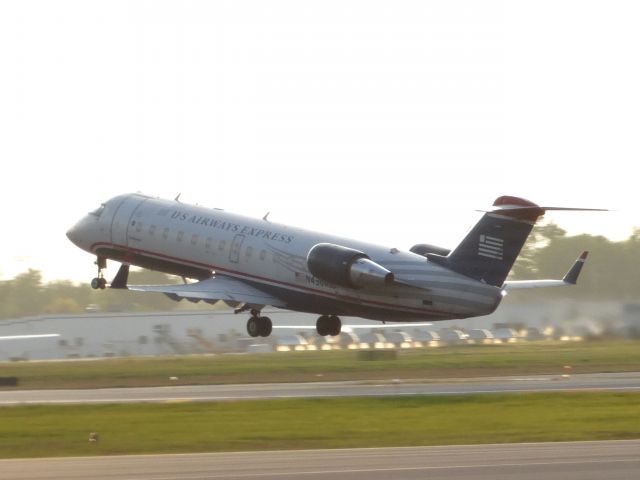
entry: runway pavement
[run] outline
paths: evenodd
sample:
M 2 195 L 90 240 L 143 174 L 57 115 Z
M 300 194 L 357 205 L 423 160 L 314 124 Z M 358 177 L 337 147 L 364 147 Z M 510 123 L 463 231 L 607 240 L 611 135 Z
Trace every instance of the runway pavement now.
M 147 480 L 189 480 L 222 479 L 271 480 L 287 478 L 298 478 L 308 480 L 389 480 L 410 480 L 427 478 L 431 480 L 471 480 L 503 478 L 513 480 L 555 479 L 570 480 L 627 480 L 640 478 L 640 440 L 622 441 L 549 443 L 423 447 L 260 452 L 70 458 L 15 460 L 0 460 L 0 477 L 6 480 L 69 480 L 79 479 L 104 480 L 110 479 Z
M 0 405 L 39 404 L 125 403 L 130 402 L 220 401 L 250 399 L 342 397 L 353 396 L 431 395 L 552 391 L 596 390 L 603 391 L 640 391 L 640 372 L 627 373 L 571 375 L 568 379 L 561 376 L 544 376 L 481 378 L 426 382 L 420 381 L 356 382 L 326 382 L 271 384 L 216 385 L 133 388 L 117 388 L 86 390 L 0 390 Z

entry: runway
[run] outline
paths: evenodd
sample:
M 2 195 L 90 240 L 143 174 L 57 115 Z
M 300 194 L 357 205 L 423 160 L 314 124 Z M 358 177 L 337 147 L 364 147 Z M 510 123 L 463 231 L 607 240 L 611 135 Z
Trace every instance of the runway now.
M 432 480 L 471 480 L 505 478 L 512 480 L 556 479 L 569 480 L 626 480 L 640 477 L 640 440 L 622 441 L 514 444 L 393 448 L 224 453 L 200 454 L 31 459 L 25 460 L 0 460 L 0 471 L 4 480 L 56 480 L 91 479 L 166 480 L 247 479 L 272 480 L 286 478 L 302 478 L 306 480 L 344 479 L 349 480 L 412 480 L 428 478 Z
M 568 378 L 549 375 L 461 379 L 429 382 L 419 381 L 355 382 L 324 382 L 302 383 L 186 386 L 135 388 L 116 388 L 85 390 L 0 390 L 0 405 L 41 404 L 75 404 L 153 402 L 207 401 L 290 398 L 319 398 L 326 397 L 371 396 L 452 395 L 487 393 L 503 393 L 557 391 L 640 391 L 640 372 L 572 375 Z

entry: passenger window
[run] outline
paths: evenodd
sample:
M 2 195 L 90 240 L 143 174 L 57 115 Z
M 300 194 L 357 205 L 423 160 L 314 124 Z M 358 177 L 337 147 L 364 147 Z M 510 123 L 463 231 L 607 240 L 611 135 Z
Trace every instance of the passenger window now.
M 191 244 L 195 246 L 197 244 L 199 236 L 197 235 L 199 234 L 193 234 L 191 240 Z
M 205 248 L 208 250 L 210 250 L 212 245 L 213 239 L 210 237 L 209 236 L 206 240 L 205 244 Z
M 143 223 L 141 222 L 137 222 L 136 225 L 136 232 L 139 233 L 141 232 L 143 227 Z
M 165 228 L 162 235 L 163 239 L 167 240 L 168 239 L 169 229 L 170 228 Z
M 150 236 L 154 236 L 155 234 L 156 227 L 155 225 L 151 225 L 149 229 L 149 234 Z
M 221 240 L 219 244 L 218 249 L 219 251 L 223 251 L 225 249 L 226 243 L 224 240 Z
M 184 234 L 184 232 L 180 231 L 179 231 L 177 235 L 177 241 L 180 242 L 182 241 Z
M 266 250 L 261 250 L 260 255 L 259 257 L 261 261 L 264 261 L 266 258 L 267 253 Z
M 245 255 L 246 259 L 250 259 L 252 255 L 253 251 L 253 249 L 251 246 L 247 246 L 245 251 Z

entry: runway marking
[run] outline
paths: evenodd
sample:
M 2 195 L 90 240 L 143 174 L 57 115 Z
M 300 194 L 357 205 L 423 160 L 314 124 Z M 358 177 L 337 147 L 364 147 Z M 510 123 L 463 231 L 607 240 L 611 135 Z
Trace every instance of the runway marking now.
M 403 397 L 434 396 L 457 396 L 479 394 L 511 394 L 541 392 L 636 392 L 640 391 L 640 371 L 630 374 L 616 374 L 576 375 L 570 380 L 555 377 L 541 376 L 471 379 L 460 381 L 450 379 L 445 382 L 415 382 L 408 380 L 397 384 L 376 382 L 372 384 L 354 381 L 346 382 L 307 382 L 300 384 L 275 384 L 200 386 L 180 386 L 115 388 L 91 390 L 0 390 L 0 406 L 19 405 L 48 405 L 148 403 L 213 402 L 272 399 L 333 398 L 381 398 L 391 396 Z
M 517 463 L 503 463 L 489 464 L 434 466 L 407 467 L 389 468 L 353 469 L 313 470 L 290 472 L 280 471 L 249 473 L 238 473 L 218 474 L 202 476 L 201 474 L 193 475 L 188 475 L 180 474 L 179 478 L 193 480 L 203 480 L 219 478 L 249 478 L 293 476 L 307 475 L 367 473 L 386 472 L 421 471 L 490 468 L 547 466 L 570 465 L 614 464 L 626 463 L 636 463 L 640 464 L 640 459 L 621 459 L 619 460 L 586 460 L 543 462 Z M 150 480 L 173 480 L 177 478 L 176 476 L 155 476 L 147 478 Z
M 640 391 L 640 386 L 582 387 L 566 387 L 536 388 L 457 391 L 417 391 L 411 392 L 395 391 L 364 393 L 353 392 L 348 394 L 316 393 L 286 394 L 270 394 L 238 396 L 202 396 L 171 398 L 155 398 L 151 397 L 137 398 L 133 397 L 129 398 L 96 399 L 26 400 L 6 401 L 0 400 L 0 406 L 38 405 L 49 404 L 57 404 L 61 405 L 80 404 L 139 403 L 178 403 L 201 402 L 212 402 L 277 399 L 331 398 L 385 397 L 390 396 L 455 396 L 481 394 L 539 393 L 550 392 L 572 392 L 576 391 L 587 392 L 622 391 Z

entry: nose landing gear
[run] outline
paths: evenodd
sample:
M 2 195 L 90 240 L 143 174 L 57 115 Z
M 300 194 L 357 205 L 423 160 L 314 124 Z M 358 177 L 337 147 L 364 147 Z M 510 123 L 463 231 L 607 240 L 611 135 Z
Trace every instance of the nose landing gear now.
M 94 278 L 93 278 L 91 282 L 91 287 L 94 289 L 105 289 L 106 287 L 106 279 L 102 276 Z
M 98 267 L 98 276 L 92 279 L 91 284 L 92 289 L 106 289 L 107 282 L 102 271 L 107 266 L 106 262 L 106 258 L 98 256 L 95 263 Z

